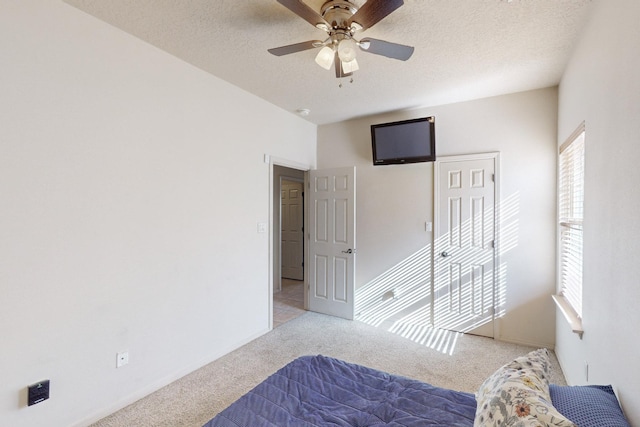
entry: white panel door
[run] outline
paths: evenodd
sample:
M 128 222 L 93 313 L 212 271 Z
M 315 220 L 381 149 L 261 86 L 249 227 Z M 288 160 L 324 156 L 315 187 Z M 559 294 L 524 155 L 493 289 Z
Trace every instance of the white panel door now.
M 309 180 L 309 213 L 310 217 L 309 272 L 309 310 L 349 319 L 354 319 L 355 256 L 355 166 L 335 169 L 310 171 Z
M 493 337 L 495 272 L 495 212 L 496 208 L 495 177 L 497 156 L 488 158 L 460 157 L 464 160 L 447 159 L 437 161 L 435 171 L 436 179 L 434 261 L 435 272 L 434 283 L 434 325 L 439 328 Z
M 281 186 L 281 277 L 296 280 L 304 280 L 303 261 L 303 255 L 304 251 L 303 246 L 304 239 L 303 232 L 303 183 L 288 181 L 283 180 Z

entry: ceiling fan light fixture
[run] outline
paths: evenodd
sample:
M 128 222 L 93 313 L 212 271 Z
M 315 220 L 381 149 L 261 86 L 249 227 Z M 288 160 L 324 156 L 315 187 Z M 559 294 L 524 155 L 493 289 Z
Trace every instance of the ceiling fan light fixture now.
M 354 60 L 348 62 L 342 61 L 342 68 L 344 73 L 347 74 L 352 73 L 360 69 L 356 59 L 352 59 Z
M 332 66 L 335 54 L 332 48 L 325 46 L 318 53 L 314 61 L 323 68 L 329 70 Z
M 370 48 L 371 42 L 367 40 L 368 41 L 362 41 L 357 43 L 360 48 L 364 50 L 368 50 Z
M 352 33 L 361 31 L 363 30 L 363 26 L 356 22 L 352 22 L 350 26 L 350 29 Z
M 356 44 L 354 40 L 350 38 L 345 38 L 339 42 L 338 47 L 338 54 L 341 60 L 346 63 L 354 61 L 356 57 Z

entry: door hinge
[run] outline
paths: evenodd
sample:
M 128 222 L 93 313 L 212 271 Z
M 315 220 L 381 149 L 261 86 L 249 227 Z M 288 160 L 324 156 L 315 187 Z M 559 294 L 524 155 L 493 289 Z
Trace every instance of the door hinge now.
M 495 247 L 495 240 L 492 240 L 491 243 L 491 248 L 495 249 L 496 245 Z
M 492 182 L 495 182 L 495 174 L 492 174 L 491 176 Z

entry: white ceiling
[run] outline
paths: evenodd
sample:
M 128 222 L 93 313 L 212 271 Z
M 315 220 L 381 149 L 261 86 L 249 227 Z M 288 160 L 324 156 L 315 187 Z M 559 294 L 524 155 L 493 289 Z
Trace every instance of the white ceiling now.
M 371 28 L 358 35 L 381 39 L 415 47 L 415 54 L 405 62 L 363 52 L 358 53 L 360 68 L 353 76 L 353 84 L 347 79 L 336 79 L 333 70 L 327 71 L 315 64 L 316 49 L 279 57 L 269 54 L 266 49 L 316 39 L 323 40 L 327 35 L 273 0 L 64 0 L 70 4 L 212 74 L 291 112 L 305 108 L 312 111 L 306 119 L 317 124 L 325 124 L 378 113 L 438 105 L 552 86 L 558 84 L 569 55 L 589 14 L 591 0 L 405 0 L 403 6 Z M 318 11 L 325 0 L 305 0 L 308 5 Z M 365 0 L 354 0 L 361 5 Z

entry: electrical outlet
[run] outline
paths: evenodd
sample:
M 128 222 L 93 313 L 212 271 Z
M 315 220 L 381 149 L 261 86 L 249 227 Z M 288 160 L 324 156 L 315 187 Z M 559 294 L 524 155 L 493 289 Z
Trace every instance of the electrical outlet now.
M 116 368 L 119 368 L 129 363 L 129 355 L 128 351 L 123 352 L 117 353 L 116 366 Z

